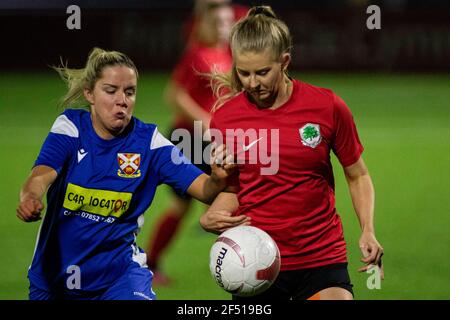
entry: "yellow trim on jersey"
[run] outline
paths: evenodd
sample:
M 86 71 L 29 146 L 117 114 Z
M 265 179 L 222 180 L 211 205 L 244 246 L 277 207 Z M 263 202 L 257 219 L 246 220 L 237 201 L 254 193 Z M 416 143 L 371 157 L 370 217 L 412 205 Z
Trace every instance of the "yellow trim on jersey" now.
M 109 216 L 120 217 L 126 212 L 129 207 L 132 197 L 132 193 L 124 192 L 119 192 L 104 190 L 84 188 L 75 184 L 69 183 L 65 194 L 63 206 L 72 211 L 84 211 L 103 216 Z

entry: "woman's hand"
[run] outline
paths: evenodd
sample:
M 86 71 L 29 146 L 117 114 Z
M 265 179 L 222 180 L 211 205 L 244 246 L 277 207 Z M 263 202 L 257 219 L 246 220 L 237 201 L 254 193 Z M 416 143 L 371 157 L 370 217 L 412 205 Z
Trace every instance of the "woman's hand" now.
M 237 166 L 233 161 L 233 155 L 228 153 L 225 145 L 224 144 L 217 146 L 213 143 L 211 155 L 211 178 L 217 180 L 223 180 L 227 178 L 236 170 Z
M 43 165 L 38 165 L 32 169 L 32 172 L 25 182 L 25 183 L 20 192 L 19 203 L 16 210 L 18 218 L 25 222 L 33 222 L 41 219 L 41 213 L 44 208 L 44 206 L 41 199 L 42 199 L 49 186 L 57 179 L 57 173 L 53 168 Z
M 196 179 L 193 182 L 189 187 L 187 191 L 192 197 L 207 204 L 211 204 L 220 192 L 226 189 L 227 185 L 227 179 L 236 169 L 236 164 L 232 163 L 232 155 L 227 156 L 226 147 L 223 145 L 216 147 L 213 143 L 213 148 L 211 154 L 211 175 L 202 174 Z
M 244 216 L 246 215 L 232 216 L 231 212 L 223 210 L 207 210 L 200 218 L 200 224 L 206 231 L 214 233 L 219 234 L 230 228 L 242 225 L 250 225 L 250 217 Z
M 363 231 L 359 241 L 359 245 L 363 258 L 360 260 L 367 265 L 357 270 L 360 272 L 365 272 L 369 269 L 374 266 L 378 266 L 380 269 L 380 273 L 381 279 L 384 279 L 384 271 L 382 261 L 382 257 L 384 253 L 384 250 L 377 240 L 373 232 L 367 231 Z
M 25 222 L 32 222 L 36 221 L 41 220 L 41 211 L 43 210 L 44 206 L 40 200 L 32 199 L 26 199 L 28 200 L 21 201 L 18 206 L 16 210 L 18 218 Z

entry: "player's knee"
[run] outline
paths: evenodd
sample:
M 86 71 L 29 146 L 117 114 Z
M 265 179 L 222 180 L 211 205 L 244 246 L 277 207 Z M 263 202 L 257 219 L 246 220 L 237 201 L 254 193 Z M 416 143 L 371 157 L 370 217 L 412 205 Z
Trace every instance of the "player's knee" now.
M 353 297 L 351 293 L 347 290 L 343 288 L 337 287 L 331 287 L 322 290 L 318 293 L 315 295 L 317 300 L 353 300 Z

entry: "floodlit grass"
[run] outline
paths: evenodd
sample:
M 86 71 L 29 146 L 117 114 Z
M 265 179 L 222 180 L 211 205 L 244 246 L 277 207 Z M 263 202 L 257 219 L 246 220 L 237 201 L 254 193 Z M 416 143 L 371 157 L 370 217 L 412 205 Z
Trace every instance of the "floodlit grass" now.
M 381 289 L 368 290 L 366 283 L 369 275 L 356 272 L 361 263 L 358 245 L 359 227 L 340 165 L 333 157 L 335 171 L 337 207 L 343 221 L 348 250 L 350 273 L 357 299 L 450 299 L 450 258 L 448 246 L 450 242 L 450 175 L 447 167 L 450 162 L 450 76 L 410 74 L 412 75 L 365 74 L 297 74 L 296 77 L 310 83 L 332 89 L 346 101 L 353 113 L 365 150 L 363 155 L 371 173 L 376 191 L 376 235 L 386 251 L 384 259 L 386 278 L 381 284 Z M 0 299 L 27 299 L 28 287 L 27 272 L 32 256 L 39 223 L 26 224 L 18 220 L 15 215 L 19 191 L 55 118 L 61 111 L 56 106 L 57 99 L 64 93 L 64 87 L 56 74 L 23 74 L 7 73 L 0 76 L 0 143 L 2 158 L 0 193 L 1 212 L 0 227 Z M 184 221 L 175 240 L 163 257 L 162 268 L 175 280 L 170 288 L 154 287 L 159 299 L 230 299 L 229 295 L 216 286 L 209 272 L 209 249 L 216 236 L 204 232 L 197 223 L 204 206 L 196 204 L 189 217 Z M 159 124 L 161 133 L 170 128 L 171 110 L 162 100 L 162 92 L 169 75 L 144 73 L 139 82 L 137 103 L 135 115 L 145 121 Z M 171 192 L 168 187 L 162 185 L 146 215 L 146 222 L 138 241 L 143 248 L 158 216 L 170 200 Z

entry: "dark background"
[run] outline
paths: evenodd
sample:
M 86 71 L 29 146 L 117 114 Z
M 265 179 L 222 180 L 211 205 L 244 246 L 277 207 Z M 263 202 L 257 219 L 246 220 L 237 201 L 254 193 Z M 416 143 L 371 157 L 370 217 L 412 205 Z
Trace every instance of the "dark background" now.
M 448 72 L 450 68 L 450 1 L 387 0 L 383 1 L 348 0 L 295 1 L 278 0 L 274 1 L 234 1 L 244 5 L 266 4 L 271 5 L 280 18 L 286 21 L 292 32 L 295 44 L 292 66 L 293 70 L 315 70 L 340 71 L 344 70 L 399 71 L 417 71 Z M 193 1 L 139 1 L 135 0 L 121 1 L 64 1 L 0 0 L 0 21 L 1 49 L 0 70 L 15 69 L 46 69 L 49 64 L 57 64 L 61 56 L 68 61 L 70 66 L 81 66 L 86 60 L 87 55 L 93 46 L 122 51 L 128 54 L 136 63 L 140 69 L 159 71 L 171 70 L 184 47 L 182 32 L 183 24 L 191 14 Z M 367 15 L 366 10 L 370 4 L 378 4 L 381 10 L 381 30 L 369 30 L 366 26 Z M 68 15 L 65 10 L 71 3 L 81 7 L 81 30 L 68 30 L 66 26 Z

